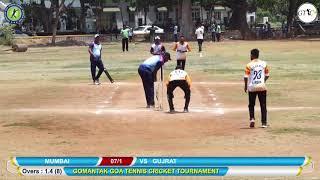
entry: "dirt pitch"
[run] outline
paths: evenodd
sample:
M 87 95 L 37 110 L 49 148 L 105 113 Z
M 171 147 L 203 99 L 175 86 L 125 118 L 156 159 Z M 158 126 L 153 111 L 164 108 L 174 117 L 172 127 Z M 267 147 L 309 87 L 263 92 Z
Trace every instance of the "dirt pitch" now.
M 169 114 L 164 112 L 145 109 L 144 93 L 136 71 L 138 63 L 147 56 L 147 44 L 133 44 L 131 57 L 120 53 L 118 44 L 104 44 L 104 57 L 114 59 L 105 61 L 118 83 L 110 84 L 105 80 L 101 86 L 95 86 L 90 84 L 86 59 L 86 47 L 54 48 L 32 48 L 25 54 L 2 53 L 0 60 L 1 66 L 0 109 L 0 145 L 1 173 L 2 179 L 16 179 L 15 175 L 6 172 L 5 165 L 10 156 L 299 156 L 308 155 L 312 157 L 316 165 L 320 163 L 320 152 L 319 89 L 319 68 L 314 68 L 312 63 L 307 64 L 291 50 L 302 46 L 313 47 L 306 50 L 305 55 L 314 54 L 319 57 L 317 50 L 320 46 L 320 42 L 243 42 L 225 42 L 218 45 L 210 43 L 205 44 L 205 60 L 201 60 L 196 52 L 191 52 L 188 67 L 193 80 L 190 109 L 190 113 Z M 263 49 L 266 57 L 271 57 L 275 51 L 280 61 L 270 60 L 274 67 L 271 76 L 275 74 L 269 83 L 270 89 L 268 105 L 270 128 L 266 129 L 258 128 L 248 129 L 247 97 L 242 89 L 242 70 L 247 60 L 249 49 L 257 46 Z M 313 72 L 311 79 L 302 79 L 292 75 L 286 62 L 293 68 L 299 66 L 299 72 Z M 320 169 L 317 165 L 312 173 L 306 173 L 296 179 L 320 179 Z M 176 110 L 182 111 L 184 101 L 182 91 L 176 90 L 175 98 Z M 166 74 L 172 69 L 174 62 L 166 67 Z M 229 63 L 238 63 L 231 67 L 225 66 Z M 234 59 L 245 59 L 239 63 Z M 204 178 L 205 179 L 231 179 L 221 178 Z M 285 74 L 285 78 L 281 78 L 280 73 Z M 165 100 L 165 110 L 169 109 Z M 213 65 L 213 69 L 207 68 L 208 65 Z M 256 109 L 257 117 L 261 116 Z M 214 64 L 209 64 L 212 58 Z M 191 43 L 194 48 L 197 44 Z M 278 44 L 278 49 L 273 48 Z M 81 63 L 76 59 L 82 59 Z M 53 179 L 42 177 L 41 179 Z

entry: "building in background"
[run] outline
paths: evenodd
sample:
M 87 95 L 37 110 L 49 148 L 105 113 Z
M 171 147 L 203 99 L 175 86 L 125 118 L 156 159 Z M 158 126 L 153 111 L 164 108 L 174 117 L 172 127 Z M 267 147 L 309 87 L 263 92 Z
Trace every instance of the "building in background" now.
M 137 7 L 132 7 L 132 4 L 125 1 L 118 2 L 112 1 L 85 1 L 88 3 L 81 4 L 80 0 L 74 0 L 71 8 L 59 18 L 58 32 L 77 32 L 81 30 L 86 33 L 93 33 L 97 32 L 110 33 L 120 29 L 125 25 L 132 27 L 137 27 L 143 25 L 149 25 L 154 24 L 166 30 L 172 29 L 175 24 L 179 25 L 178 7 L 174 5 L 171 7 L 163 7 L 149 6 L 148 8 L 138 9 Z M 211 9 L 202 6 L 198 3 L 194 3 L 192 6 L 192 11 L 188 12 L 192 17 L 193 23 L 189 26 L 193 26 L 198 22 L 209 24 L 213 22 L 226 26 L 228 25 L 232 12 L 230 8 L 221 6 L 218 5 Z M 32 26 L 37 26 L 30 28 L 36 31 L 48 31 L 51 29 L 42 27 L 46 25 L 40 23 L 33 23 Z M 255 23 L 256 17 L 255 12 L 247 12 L 247 21 L 249 25 Z M 80 28 L 80 24 L 82 24 L 80 17 L 82 8 L 85 8 L 84 19 L 84 29 Z M 44 0 L 44 6 L 48 12 L 52 11 L 50 0 Z M 40 0 L 24 0 L 24 3 L 31 4 L 40 5 L 42 1 Z M 69 4 L 73 0 L 66 0 L 64 4 Z M 50 21 L 49 15 L 47 20 Z
M 4 15 L 4 10 L 6 7 L 7 6 L 4 2 L 0 1 L 0 27 L 4 24 L 5 20 Z

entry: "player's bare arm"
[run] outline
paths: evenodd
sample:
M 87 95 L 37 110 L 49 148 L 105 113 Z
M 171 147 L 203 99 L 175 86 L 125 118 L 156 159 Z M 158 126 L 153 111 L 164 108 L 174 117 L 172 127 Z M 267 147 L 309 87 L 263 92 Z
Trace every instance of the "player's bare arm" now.
M 247 92 L 248 78 L 246 77 L 244 77 L 244 92 L 247 93 Z

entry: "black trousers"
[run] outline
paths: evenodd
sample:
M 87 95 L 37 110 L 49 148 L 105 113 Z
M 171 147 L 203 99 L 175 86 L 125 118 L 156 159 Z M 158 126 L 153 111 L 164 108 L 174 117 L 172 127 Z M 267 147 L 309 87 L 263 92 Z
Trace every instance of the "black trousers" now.
M 212 41 L 215 42 L 216 40 L 216 32 L 213 32 L 211 33 L 212 37 Z
M 128 51 L 128 38 L 123 38 L 122 41 L 122 47 L 123 53 L 125 50 Z
M 202 50 L 203 39 L 197 39 L 198 42 L 199 52 L 203 51 Z
M 221 38 L 221 33 L 216 33 L 216 37 L 218 42 L 220 42 Z
M 185 66 L 186 60 L 177 60 L 177 66 L 181 66 L 183 71 L 185 68 Z
M 153 106 L 155 105 L 154 98 L 154 79 L 153 72 L 148 68 L 143 65 L 140 65 L 138 71 L 139 74 L 142 80 L 143 85 L 145 94 L 145 98 L 146 98 L 147 105 L 151 105 Z
M 261 115 L 261 120 L 262 124 L 266 124 L 267 122 L 267 110 L 266 103 L 267 91 L 261 91 L 257 92 L 249 92 L 249 106 L 248 104 L 250 119 L 255 119 L 255 112 L 254 108 L 255 106 L 256 98 L 258 95 L 259 103 L 260 101 Z
M 113 82 L 113 80 L 109 73 L 108 74 L 107 68 L 106 70 L 101 59 L 95 59 L 91 57 L 90 59 L 91 65 L 91 72 L 92 80 L 94 81 L 99 80 L 100 77 L 103 72 L 105 72 L 106 75 L 111 82 Z M 97 66 L 99 70 L 97 76 L 96 73 L 96 68 Z
M 186 80 L 173 80 L 175 81 L 170 81 L 167 87 L 167 97 L 170 109 L 170 110 L 174 110 L 173 100 L 174 96 L 173 93 L 176 88 L 179 87 L 184 91 L 185 95 L 185 102 L 184 109 L 188 109 L 188 108 L 190 101 L 191 91 L 189 86 Z
M 178 42 L 178 34 L 174 34 L 174 41 L 177 42 Z

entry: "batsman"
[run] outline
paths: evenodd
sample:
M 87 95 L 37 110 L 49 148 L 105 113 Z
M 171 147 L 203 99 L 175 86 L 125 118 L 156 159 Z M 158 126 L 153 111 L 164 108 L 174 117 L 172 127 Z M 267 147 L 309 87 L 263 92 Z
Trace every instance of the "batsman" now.
M 147 104 L 146 108 L 153 108 L 155 107 L 154 94 L 154 83 L 156 79 L 157 72 L 164 64 L 170 60 L 171 60 L 170 55 L 170 53 L 166 52 L 164 53 L 159 54 L 161 55 L 154 55 L 151 57 L 147 59 L 139 66 L 138 71 L 142 81 L 145 93 L 145 96 Z
M 169 80 L 167 84 L 167 94 L 168 102 L 170 109 L 170 113 L 174 113 L 175 111 L 173 101 L 174 96 L 173 93 L 176 88 L 179 87 L 183 90 L 185 95 L 185 99 L 184 112 L 189 112 L 188 108 L 190 100 L 191 92 L 190 88 L 191 86 L 191 79 L 189 75 L 188 75 L 186 71 L 182 70 L 182 66 L 181 65 L 177 65 L 176 69 L 170 73 L 169 78 Z

